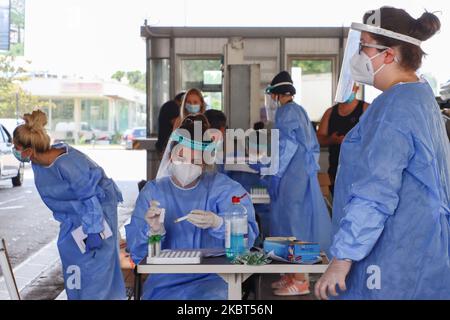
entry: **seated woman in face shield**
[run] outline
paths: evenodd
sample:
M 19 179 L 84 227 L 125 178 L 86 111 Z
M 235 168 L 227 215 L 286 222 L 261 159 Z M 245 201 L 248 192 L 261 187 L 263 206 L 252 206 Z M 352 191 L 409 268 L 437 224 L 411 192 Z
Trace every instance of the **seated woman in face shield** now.
M 207 170 L 207 153 L 215 147 L 211 140 L 193 140 L 195 126 L 201 138 L 209 127 L 208 121 L 202 114 L 187 116 L 181 125 L 171 136 L 156 180 L 148 182 L 140 193 L 129 225 L 126 226 L 127 243 L 134 263 L 138 263 L 148 255 L 148 236 L 162 234 L 161 249 L 181 249 L 224 248 L 225 230 L 223 216 L 230 205 L 233 196 L 241 196 L 247 192 L 241 185 L 222 174 Z M 205 300 L 210 299 L 226 299 L 228 294 L 226 282 L 216 274 L 158 274 L 150 276 L 144 286 L 142 299 L 174 299 L 178 300 L 195 299 Z M 242 198 L 241 203 L 248 211 L 248 241 L 249 247 L 253 246 L 254 241 L 259 233 L 251 200 L 247 196 Z M 189 214 L 189 219 L 176 223 L 175 220 Z M 164 222 L 158 217 L 165 208 Z

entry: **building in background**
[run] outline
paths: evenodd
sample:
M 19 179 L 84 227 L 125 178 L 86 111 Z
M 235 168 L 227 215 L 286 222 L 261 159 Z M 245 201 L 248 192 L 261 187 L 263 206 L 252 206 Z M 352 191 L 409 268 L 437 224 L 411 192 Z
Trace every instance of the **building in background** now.
M 67 141 L 75 143 L 81 143 L 107 136 L 109 141 L 115 136 L 121 136 L 127 129 L 140 126 L 145 126 L 146 117 L 145 108 L 145 94 L 125 84 L 113 81 L 93 80 L 62 78 L 44 73 L 32 75 L 29 80 L 22 84 L 22 88 L 30 94 L 37 97 L 44 103 L 42 109 L 48 114 L 48 131 L 53 139 Z
M 10 9 L 10 1 L 8 0 L 0 0 L 0 52 L 2 52 L 9 51 L 10 47 L 10 16 L 11 18 Z

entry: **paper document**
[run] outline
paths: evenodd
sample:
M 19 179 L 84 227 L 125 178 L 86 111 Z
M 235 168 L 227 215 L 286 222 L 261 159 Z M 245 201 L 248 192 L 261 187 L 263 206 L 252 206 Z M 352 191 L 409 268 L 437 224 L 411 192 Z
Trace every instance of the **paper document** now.
M 80 250 L 83 255 L 86 251 L 86 245 L 85 240 L 87 239 L 88 235 L 83 232 L 82 226 L 81 226 L 71 232 L 74 239 Z M 103 221 L 104 230 L 100 234 L 103 240 L 110 238 L 113 235 L 111 229 L 107 223 L 105 219 Z

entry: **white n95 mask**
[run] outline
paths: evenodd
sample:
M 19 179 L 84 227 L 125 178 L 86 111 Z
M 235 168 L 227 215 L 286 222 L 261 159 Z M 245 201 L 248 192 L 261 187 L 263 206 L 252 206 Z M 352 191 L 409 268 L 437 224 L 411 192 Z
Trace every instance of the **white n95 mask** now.
M 386 64 L 383 64 L 378 70 L 374 71 L 373 69 L 372 60 L 385 52 L 385 50 L 377 54 L 370 58 L 363 50 L 361 53 L 356 53 L 351 59 L 351 72 L 353 80 L 360 83 L 369 85 L 374 86 L 374 81 L 375 75 L 379 72 L 384 68 Z
M 193 164 L 189 163 L 172 163 L 171 166 L 171 172 L 172 174 L 181 185 L 183 187 L 184 187 L 190 184 L 198 178 L 202 173 L 202 168 L 198 165 Z

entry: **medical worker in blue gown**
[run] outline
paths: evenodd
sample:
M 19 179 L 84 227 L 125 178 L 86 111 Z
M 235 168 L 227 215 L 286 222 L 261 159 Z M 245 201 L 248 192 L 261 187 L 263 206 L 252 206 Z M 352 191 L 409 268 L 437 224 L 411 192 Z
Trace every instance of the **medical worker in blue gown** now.
M 212 248 L 224 249 L 225 245 L 224 241 L 225 233 L 223 216 L 229 207 L 233 196 L 241 196 L 247 192 L 241 185 L 224 175 L 208 169 L 212 158 L 204 155 L 213 155 L 214 144 L 207 140 L 200 141 L 194 140 L 194 123 L 200 123 L 200 138 L 210 125 L 202 114 L 186 116 L 182 124 L 172 135 L 167 146 L 156 180 L 148 182 L 139 195 L 130 224 L 126 226 L 127 244 L 132 259 L 137 265 L 148 253 L 148 237 L 154 235 L 162 235 L 161 249 L 189 249 Z M 192 299 L 227 299 L 227 284 L 218 274 L 157 274 L 149 277 L 144 286 L 142 299 L 175 299 L 179 300 Z M 251 200 L 246 196 L 240 200 L 248 212 L 248 241 L 250 248 L 259 233 Z M 189 219 L 176 223 L 173 220 L 189 214 Z M 165 208 L 164 220 L 159 219 Z
M 79 151 L 65 144 L 50 145 L 50 139 L 44 128 L 47 122 L 46 115 L 39 110 L 24 116 L 25 123 L 14 130 L 14 154 L 19 161 L 27 162 L 31 161 L 34 174 L 35 185 L 43 201 L 53 213 L 56 220 L 60 222 L 60 231 L 57 243 L 62 263 L 65 288 L 68 299 L 101 300 L 126 298 L 124 282 L 119 263 L 117 204 L 122 201 L 122 195 L 112 179 L 107 178 L 102 168 Z M 80 227 L 86 236 L 85 243 L 85 253 L 80 249 L 71 232 Z M 105 236 L 105 228 L 113 233 L 110 237 Z
M 318 161 L 320 149 L 314 129 L 305 110 L 293 100 L 296 91 L 291 77 L 288 72 L 283 71 L 274 77 L 266 92 L 270 102 L 274 106 L 268 107 L 275 111 L 275 124 L 274 129 L 279 129 L 279 143 L 278 170 L 268 177 L 270 181 L 269 188 L 271 199 L 271 216 L 270 235 L 275 236 L 294 236 L 301 240 L 319 242 L 323 250 L 328 250 L 330 243 L 331 220 L 323 198 L 317 176 L 319 168 Z
M 335 190 L 333 219 L 334 239 L 331 249 L 333 260 L 327 271 L 316 284 L 316 295 L 323 300 L 330 296 L 345 299 L 450 299 L 449 219 L 450 215 L 450 149 L 442 118 L 432 90 L 427 82 L 416 75 L 416 70 L 420 67 L 423 54 L 421 42 L 431 37 L 440 27 L 439 19 L 431 13 L 425 13 L 417 20 L 401 9 L 384 7 L 364 16 L 363 23 L 354 23 L 349 37 L 350 55 L 350 65 L 342 68 L 350 68 L 353 81 L 374 86 L 382 92 L 373 102 L 358 124 L 347 135 L 342 146 Z M 373 15 L 380 17 L 381 25 L 371 25 Z M 347 88 L 353 86 L 350 81 L 341 88 Z
M 272 168 L 276 168 L 273 163 L 278 161 L 278 169 L 273 172 L 267 172 L 265 179 L 269 181 L 268 189 L 271 199 L 270 230 L 270 236 L 294 236 L 298 239 L 305 241 L 318 242 L 324 252 L 328 252 L 331 239 L 331 219 L 322 194 L 317 176 L 319 168 L 318 164 L 320 149 L 314 129 L 305 110 L 293 100 L 296 93 L 291 76 L 288 72 L 282 71 L 274 77 L 270 85 L 266 90 L 266 105 L 269 121 L 275 118 L 274 129 L 279 130 L 279 153 L 272 151 Z M 297 285 L 292 286 L 288 276 L 273 284 L 273 288 L 279 290 L 274 293 L 280 295 L 299 295 L 309 293 L 308 284 L 297 282 Z M 261 174 L 264 174 L 264 168 L 261 168 Z M 259 166 L 251 166 L 255 169 Z

